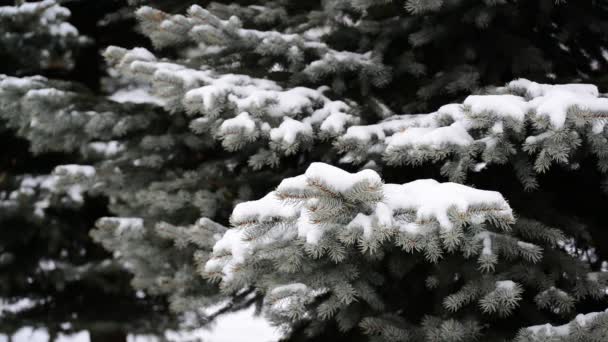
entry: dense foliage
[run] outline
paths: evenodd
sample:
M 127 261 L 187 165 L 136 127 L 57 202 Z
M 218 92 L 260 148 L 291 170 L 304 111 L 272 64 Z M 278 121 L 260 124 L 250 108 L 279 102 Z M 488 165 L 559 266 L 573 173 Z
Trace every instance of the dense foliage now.
M 608 67 L 608 7 L 601 1 L 475 1 L 457 0 L 397 1 L 333 0 L 305 2 L 279 0 L 262 2 L 131 2 L 142 6 L 133 12 L 153 47 L 119 41 L 103 50 L 108 77 L 88 89 L 71 77 L 0 75 L 0 116 L 10 130 L 27 141 L 33 154 L 60 153 L 63 157 L 47 180 L 23 179 L 14 195 L 5 192 L 8 204 L 47 218 L 56 199 L 64 206 L 91 198 L 97 214 L 108 210 L 89 234 L 133 274 L 132 286 L 150 295 L 168 300 L 172 312 L 195 327 L 224 312 L 255 305 L 292 340 L 457 341 L 601 341 L 608 336 L 606 301 L 608 244 L 602 224 L 602 209 L 608 202 L 602 190 L 608 168 L 608 100 L 602 78 Z M 57 8 L 48 0 L 3 11 L 30 14 L 23 8 Z M 62 24 L 48 20 L 49 28 L 23 29 L 46 35 Z M 72 29 L 52 37 L 72 40 Z M 66 232 L 80 223 L 61 221 Z M 71 209 L 85 214 L 87 205 Z M 209 315 L 211 304 L 221 309 Z M 62 220 L 71 214 L 59 211 Z

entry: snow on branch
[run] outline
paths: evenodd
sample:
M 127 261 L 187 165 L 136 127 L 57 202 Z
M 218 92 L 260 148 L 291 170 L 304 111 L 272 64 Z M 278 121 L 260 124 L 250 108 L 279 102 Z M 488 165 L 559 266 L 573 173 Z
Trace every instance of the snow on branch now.
M 608 115 L 608 98 L 601 97 L 596 86 L 585 84 L 570 84 L 556 85 L 540 84 L 520 78 L 494 90 L 494 94 L 468 96 L 462 104 L 448 104 L 427 115 L 404 115 L 394 116 L 376 124 L 349 127 L 336 143 L 337 148 L 344 153 L 343 162 L 360 163 L 379 158 L 392 165 L 416 165 L 426 162 L 443 162 L 442 173 L 454 181 L 463 182 L 468 172 L 477 172 L 489 165 L 511 162 L 515 165 L 522 182 L 531 188 L 535 186 L 534 173 L 543 173 L 554 163 L 565 165 L 569 163 L 581 146 L 582 138 L 589 142 L 591 150 L 599 159 L 598 167 L 604 171 L 608 169 L 605 126 Z M 516 159 L 522 153 L 534 159 L 530 162 Z
M 265 141 L 275 150 L 287 154 L 294 153 L 302 146 L 309 147 L 316 135 L 325 136 L 334 136 L 344 132 L 347 126 L 359 122 L 350 105 L 342 101 L 332 101 L 322 93 L 326 88 L 313 89 L 302 87 L 285 89 L 275 82 L 269 80 L 234 74 L 219 74 L 210 70 L 198 70 L 187 68 L 181 65 L 159 61 L 147 50 L 140 48 L 129 50 L 116 47 L 109 47 L 105 54 L 110 64 L 119 69 L 125 74 L 150 82 L 156 95 L 167 100 L 165 107 L 170 111 L 184 110 L 194 117 L 190 123 L 191 128 L 197 133 L 210 132 L 223 142 L 224 147 L 229 150 L 237 150 L 252 142 Z
M 144 33 L 149 36 L 154 44 L 160 47 L 185 43 L 191 41 L 208 48 L 208 50 L 226 55 L 232 54 L 253 53 L 261 57 L 273 57 L 277 62 L 273 65 L 292 72 L 301 72 L 311 79 L 316 80 L 329 76 L 353 73 L 377 86 L 382 86 L 390 80 L 389 70 L 382 62 L 380 56 L 373 55 L 371 51 L 364 53 L 334 50 L 322 40 L 323 34 L 313 34 L 314 28 L 310 28 L 304 32 L 285 33 L 272 30 L 268 31 L 244 28 L 241 19 L 234 15 L 225 20 L 196 4 L 188 8 L 188 15 L 171 15 L 152 8 L 144 6 L 137 11 Z M 330 28 L 321 26 L 314 31 L 324 32 Z M 312 58 L 308 66 L 306 58 Z
M 78 30 L 67 21 L 71 14 L 68 8 L 61 6 L 56 0 L 45 0 L 37 2 L 25 2 L 15 6 L 0 6 L 0 30 L 3 34 L 0 44 L 0 49 L 6 54 L 14 58 L 17 63 L 24 64 L 36 63 L 39 65 L 19 65 L 23 67 L 29 67 L 33 69 L 43 68 L 56 69 L 70 69 L 73 65 L 73 52 L 86 41 L 85 37 L 80 36 Z
M 372 305 L 381 305 L 376 295 L 363 295 L 371 289 L 348 278 L 359 278 L 358 282 L 366 282 L 366 264 L 360 253 L 379 255 L 392 244 L 408 252 L 419 251 L 424 253 L 429 261 L 437 261 L 443 250 L 475 250 L 479 255 L 484 247 L 474 236 L 487 224 L 504 233 L 514 221 L 512 209 L 498 192 L 479 190 L 455 183 L 439 183 L 433 180 L 420 180 L 404 184 L 385 184 L 373 169 L 350 173 L 324 163 L 312 163 L 303 175 L 283 180 L 275 190 L 259 200 L 241 203 L 234 208 L 231 218 L 232 226 L 214 246 L 212 256 L 204 266 L 204 276 L 219 281 L 226 291 L 236 291 L 245 286 L 255 285 L 269 291 L 267 301 L 271 316 L 280 321 L 289 312 L 289 319 L 295 320 L 303 317 L 316 298 L 330 294 L 331 298 L 318 310 L 328 310 L 327 315 L 361 296 Z M 269 283 L 260 278 L 262 274 L 272 274 L 273 281 Z M 332 266 L 326 266 L 329 259 Z
M 546 324 L 528 327 L 521 330 L 516 338 L 516 342 L 541 341 L 570 342 L 570 341 L 603 340 L 606 336 L 606 330 L 608 326 L 608 309 L 602 312 L 593 312 L 585 314 L 578 314 L 575 319 L 563 325 L 557 325 Z

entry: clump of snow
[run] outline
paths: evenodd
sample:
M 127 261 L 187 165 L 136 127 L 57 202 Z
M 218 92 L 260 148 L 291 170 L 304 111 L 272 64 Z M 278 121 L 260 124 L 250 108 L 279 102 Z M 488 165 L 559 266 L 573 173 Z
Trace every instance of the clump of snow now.
M 96 174 L 95 167 L 88 165 L 82 165 L 71 164 L 67 165 L 61 165 L 56 167 L 53 173 L 62 176 L 80 177 L 89 178 L 94 177 Z
M 211 258 L 205 265 L 204 272 L 211 273 L 216 273 L 221 272 L 223 280 L 227 281 L 232 278 L 234 268 L 239 264 L 245 262 L 251 251 L 252 246 L 244 241 L 244 231 L 235 227 L 226 231 L 221 239 L 216 242 L 213 248 L 213 255 L 223 256 L 219 258 Z
M 348 128 L 342 139 L 355 139 L 364 142 L 368 142 L 374 138 L 381 140 L 384 140 L 385 136 L 386 136 L 383 129 L 381 125 L 369 125 L 365 126 L 352 126 Z
M 514 90 L 518 90 L 524 92 L 525 96 L 532 98 L 544 96 L 557 90 L 560 90 L 581 95 L 588 95 L 596 97 L 600 94 L 597 86 L 590 84 L 560 84 L 556 85 L 546 84 L 541 84 L 525 79 L 521 78 L 516 80 L 515 80 L 508 83 L 507 87 Z
M 167 102 L 159 97 L 155 96 L 150 93 L 150 90 L 142 87 L 134 88 L 120 89 L 113 93 L 108 98 L 114 101 L 121 103 L 147 103 L 156 105 L 160 106 L 164 106 Z
M 460 122 L 456 122 L 449 126 L 435 128 L 417 127 L 409 128 L 397 133 L 386 139 L 388 149 L 404 146 L 429 146 L 433 148 L 441 148 L 448 145 L 465 146 L 470 145 L 474 140 Z
M 304 292 L 308 290 L 308 286 L 304 284 L 300 283 L 292 283 L 290 284 L 289 284 L 278 286 L 272 289 L 270 293 L 273 294 L 282 294 L 287 293 L 287 294 L 295 292 Z
M 299 217 L 296 224 L 297 228 L 298 237 L 302 238 L 309 244 L 318 244 L 322 237 L 324 232 L 323 228 L 313 222 L 310 216 L 310 212 L 307 208 L 303 208 L 300 213 Z
M 371 185 L 376 185 L 381 184 L 382 181 L 379 175 L 373 170 L 366 169 L 353 174 L 336 167 L 323 163 L 316 162 L 311 164 L 306 171 L 305 175 L 308 180 L 318 180 L 332 189 L 341 192 L 345 192 L 349 190 L 358 183 L 366 182 Z M 278 189 L 281 190 L 281 184 Z
M 222 135 L 233 131 L 242 129 L 242 131 L 248 134 L 254 133 L 256 125 L 254 120 L 253 120 L 248 112 L 243 112 L 233 118 L 225 120 L 220 126 L 219 131 Z
M 261 199 L 254 201 L 239 203 L 234 209 L 231 216 L 231 220 L 236 225 L 252 221 L 266 221 L 275 218 L 292 218 L 296 216 L 297 212 L 296 208 L 289 206 L 285 206 L 277 197 L 275 192 L 271 192 Z
M 446 116 L 450 118 L 455 121 L 463 122 L 465 119 L 465 113 L 463 109 L 463 105 L 459 104 L 448 104 L 441 107 L 437 110 L 438 115 Z
M 23 298 L 13 302 L 9 302 L 5 300 L 0 300 L 0 317 L 4 316 L 7 313 L 15 314 L 20 312 L 33 308 L 39 304 L 41 304 L 36 301 L 28 298 Z
M 348 224 L 346 228 L 350 230 L 357 229 L 361 229 L 363 232 L 363 238 L 368 239 L 372 236 L 374 232 L 374 228 L 375 224 L 386 227 L 393 225 L 393 213 L 392 209 L 388 207 L 385 203 L 378 202 L 374 208 L 374 212 L 370 215 L 366 215 L 362 213 L 358 213 L 352 221 Z
M 78 184 L 59 184 L 60 177 L 56 175 L 40 175 L 36 176 L 30 175 L 24 175 L 20 183 L 19 188 L 11 192 L 6 200 L 0 201 L 0 206 L 7 208 L 10 207 L 16 207 L 21 197 L 31 197 L 35 199 L 33 203 L 34 209 L 33 214 L 37 217 L 41 218 L 45 216 L 45 210 L 50 207 L 53 199 L 55 197 L 64 203 L 67 202 L 78 205 L 82 204 L 85 201 L 83 195 L 84 191 L 83 187 Z
M 563 127 L 569 110 L 576 107 L 580 111 L 587 111 L 593 113 L 608 113 L 608 98 L 599 98 L 590 95 L 572 92 L 557 88 L 557 89 L 549 91 L 542 96 L 536 97 L 529 102 L 529 106 L 535 109 L 535 115 L 548 118 L 554 128 L 559 129 Z
M 112 157 L 125 150 L 125 145 L 117 141 L 109 141 L 107 142 L 93 142 L 88 144 L 89 148 L 96 153 L 102 155 L 106 157 Z
M 601 315 L 608 315 L 608 308 L 604 312 L 594 312 L 586 314 L 578 314 L 574 320 L 564 325 L 554 326 L 550 324 L 546 324 L 527 327 L 526 329 L 530 332 L 535 335 L 542 336 L 568 336 L 576 325 L 580 327 L 586 327 L 589 323 L 591 321 L 597 318 Z
M 488 163 L 482 162 L 476 164 L 473 169 L 475 172 L 479 172 L 486 168 L 487 164 Z
M 472 95 L 465 98 L 464 105 L 470 108 L 471 113 L 476 115 L 490 113 L 502 117 L 508 117 L 516 120 L 520 122 L 524 120 L 524 116 L 528 110 L 528 105 L 524 98 L 513 95 Z
M 313 130 L 310 124 L 304 123 L 293 119 L 288 117 L 284 117 L 283 121 L 279 127 L 271 129 L 270 134 L 270 140 L 277 142 L 282 142 L 288 144 L 293 144 L 298 136 L 313 137 Z
M 400 185 L 384 184 L 385 201 L 388 206 L 394 210 L 398 209 L 405 210 L 415 210 L 417 221 L 421 222 L 436 219 L 442 228 L 448 230 L 453 228 L 453 224 L 449 217 L 449 210 L 454 209 L 461 213 L 466 213 L 471 207 L 482 206 L 491 207 L 506 218 L 512 218 L 512 211 L 501 194 L 494 191 L 479 190 L 455 183 L 440 183 L 431 179 L 423 179 Z
M 340 111 L 331 111 L 331 112 L 322 123 L 319 130 L 330 133 L 335 134 L 343 133 L 347 125 L 354 123 L 358 121 L 358 119 L 352 115 L 346 113 L 341 110 L 347 109 L 349 107 L 341 107 Z M 325 110 L 327 108 L 324 108 L 315 112 L 312 117 L 321 110 Z M 331 105 L 325 106 L 330 107 Z

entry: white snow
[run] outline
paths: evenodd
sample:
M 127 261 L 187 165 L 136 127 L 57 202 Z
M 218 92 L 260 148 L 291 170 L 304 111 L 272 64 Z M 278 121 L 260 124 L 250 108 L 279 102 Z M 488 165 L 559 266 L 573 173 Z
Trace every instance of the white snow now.
M 301 122 L 288 117 L 284 117 L 282 123 L 278 128 L 274 128 L 270 130 L 270 140 L 277 142 L 282 142 L 288 144 L 293 144 L 298 136 L 304 136 L 313 137 L 313 130 L 310 124 Z
M 278 295 L 283 294 L 287 294 L 295 292 L 303 292 L 308 290 L 308 286 L 304 284 L 300 283 L 290 283 L 292 284 L 288 284 L 275 287 L 269 292 L 272 294 L 276 294 Z
M 117 141 L 109 141 L 107 142 L 93 142 L 88 144 L 89 148 L 96 153 L 100 154 L 106 157 L 112 157 L 125 150 L 125 145 Z
M 158 97 L 151 94 L 149 89 L 142 87 L 134 88 L 120 89 L 113 93 L 108 98 L 114 101 L 121 103 L 147 103 L 162 106 L 166 105 L 166 101 Z
M 597 86 L 590 84 L 560 84 L 556 85 L 546 84 L 541 84 L 525 79 L 521 78 L 516 80 L 509 82 L 507 86 L 509 88 L 517 90 L 523 90 L 526 96 L 532 98 L 546 95 L 555 91 L 560 90 L 581 95 L 588 95 L 596 97 L 600 94 Z
M 465 114 L 463 110 L 463 105 L 461 104 L 457 104 L 453 103 L 455 104 L 448 104 L 441 107 L 436 111 L 440 115 L 447 116 L 451 118 L 455 121 L 459 121 L 461 122 L 465 120 Z
M 346 229 L 362 229 L 364 238 L 369 239 L 373 235 L 374 231 L 374 223 L 381 227 L 389 227 L 393 225 L 393 210 L 383 202 L 378 202 L 375 207 L 372 215 L 366 215 L 362 213 L 358 213 L 352 221 L 347 225 Z
M 475 172 L 479 172 L 486 168 L 487 164 L 488 163 L 482 162 L 475 164 L 475 165 L 473 169 Z
M 66 197 L 61 197 L 61 201 L 68 200 L 76 204 L 82 204 L 84 199 L 83 196 L 84 189 L 78 184 L 70 184 L 59 186 L 59 177 L 55 175 L 23 175 L 19 188 L 10 193 L 7 200 L 1 201 L 0 205 L 4 207 L 9 207 L 17 205 L 16 202 L 21 196 L 37 196 L 34 205 L 34 210 L 33 214 L 38 217 L 44 217 L 45 213 L 45 209 L 51 205 L 51 199 L 53 195 L 60 195 Z
M 594 312 L 586 314 L 578 314 L 574 320 L 566 324 L 558 326 L 554 326 L 550 324 L 546 324 L 527 327 L 526 329 L 536 335 L 543 336 L 565 336 L 569 335 L 574 324 L 575 324 L 581 327 L 585 327 L 592 320 L 596 318 L 600 315 L 608 315 L 608 308 L 604 312 Z
M 516 120 L 520 122 L 524 120 L 524 117 L 528 109 L 528 105 L 524 98 L 513 95 L 472 95 L 465 98 L 464 105 L 469 106 L 472 114 L 476 115 L 490 113 L 502 117 L 508 117 Z
M 528 144 L 534 144 L 540 142 L 541 142 L 554 135 L 556 133 L 553 131 L 547 131 L 535 136 L 529 136 L 525 139 L 525 143 Z
M 307 243 L 312 244 L 318 244 L 322 237 L 324 232 L 322 227 L 317 224 L 313 223 L 309 215 L 309 211 L 305 208 L 303 208 L 296 224 L 298 232 L 298 237 L 303 238 Z
M 387 149 L 405 146 L 412 146 L 416 147 L 425 146 L 429 146 L 436 149 L 443 148 L 449 145 L 464 146 L 470 145 L 474 140 L 460 122 L 456 122 L 451 125 L 437 128 L 417 127 L 408 128 L 401 132 L 396 133 L 386 139 Z
M 277 197 L 275 192 L 270 192 L 264 197 L 258 200 L 239 203 L 234 209 L 231 216 L 231 221 L 238 225 L 250 221 L 266 221 L 275 218 L 295 218 L 297 214 L 297 208 L 290 206 L 285 206 Z
M 255 130 L 256 125 L 254 120 L 253 120 L 248 112 L 243 112 L 233 118 L 225 120 L 220 126 L 219 131 L 221 134 L 225 134 L 236 131 L 241 130 L 248 134 L 252 134 Z
M 376 125 L 358 126 L 352 126 L 348 128 L 342 139 L 356 139 L 363 142 L 368 142 L 375 138 L 380 140 L 384 140 L 385 136 L 384 130 L 381 125 L 377 124 Z
M 209 329 L 199 329 L 192 332 L 167 332 L 164 337 L 170 342 L 208 341 L 209 342 L 235 342 L 239 341 L 256 342 L 275 342 L 279 340 L 282 335 L 278 329 L 270 325 L 270 323 L 262 317 L 255 315 L 255 307 L 244 310 L 220 316 Z M 127 341 L 130 342 L 161 342 L 158 340 L 152 340 L 150 341 Z
M 351 230 L 354 229 L 363 229 L 363 235 L 366 239 L 370 238 L 373 232 L 373 223 L 374 217 L 371 215 L 366 215 L 362 213 L 358 213 L 352 221 L 348 224 L 346 228 Z
M 554 128 L 559 129 L 563 127 L 569 109 L 576 107 L 580 110 L 592 112 L 608 113 L 608 98 L 597 98 L 593 96 L 557 89 L 549 92 L 542 96 L 536 97 L 529 102 L 529 106 L 535 110 L 535 115 L 548 118 Z
M 351 189 L 355 185 L 364 181 L 371 185 L 380 185 L 382 181 L 379 175 L 373 170 L 366 169 L 353 174 L 336 167 L 323 163 L 314 162 L 310 165 L 306 171 L 305 175 L 308 180 L 318 180 L 332 189 L 338 192 L 345 192 Z M 281 185 L 279 185 L 279 190 L 281 189 Z
M 511 91 L 524 96 L 517 96 L 508 94 L 496 95 L 472 95 L 466 98 L 463 104 L 448 104 L 429 114 L 397 115 L 375 124 L 350 126 L 343 135 L 338 138 L 345 153 L 340 162 L 347 163 L 360 162 L 366 158 L 370 159 L 375 155 L 381 155 L 391 161 L 401 158 L 410 161 L 419 158 L 431 157 L 434 152 L 439 157 L 444 157 L 439 152 L 445 152 L 446 147 L 456 146 L 464 149 L 483 143 L 487 152 L 495 148 L 503 148 L 505 134 L 510 130 L 520 133 L 524 132 L 524 121 L 532 122 L 532 135 L 524 138 L 526 144 L 540 143 L 553 135 L 555 131 L 563 128 L 566 123 L 568 115 L 575 115 L 589 123 L 591 134 L 604 134 L 608 114 L 608 97 L 599 97 L 597 87 L 587 84 L 563 84 L 553 85 L 536 83 L 523 79 L 519 79 L 496 91 L 500 93 Z M 479 161 L 471 170 L 478 172 L 488 165 Z
M 89 165 L 83 165 L 69 164 L 67 165 L 61 165 L 56 167 L 53 172 L 58 175 L 63 176 L 67 175 L 74 177 L 81 177 L 90 178 L 95 176 L 96 172 L 94 167 Z
M 384 184 L 385 202 L 392 210 L 401 209 L 409 209 L 416 210 L 416 221 L 421 222 L 436 219 L 443 229 L 450 230 L 453 226 L 449 218 L 448 211 L 453 208 L 462 213 L 466 213 L 470 207 L 486 205 L 496 208 L 506 217 L 512 218 L 512 211 L 501 194 L 494 191 L 479 190 L 455 183 L 440 183 L 432 179 L 422 179 L 401 185 L 389 184 Z
M 62 23 L 51 25 L 49 25 L 49 32 L 51 35 L 58 36 L 78 36 L 78 30 L 72 25 L 66 22 L 62 22 Z
M 38 304 L 36 302 L 27 298 L 23 298 L 15 302 L 10 303 L 0 298 L 0 318 L 7 313 L 15 314 L 20 312 L 26 310 L 30 309 L 36 306 Z

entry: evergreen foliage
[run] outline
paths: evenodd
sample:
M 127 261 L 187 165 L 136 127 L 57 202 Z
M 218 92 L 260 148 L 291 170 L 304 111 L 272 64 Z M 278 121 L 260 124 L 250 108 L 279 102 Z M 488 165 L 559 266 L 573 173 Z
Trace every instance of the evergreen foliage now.
M 71 69 L 74 65 L 74 54 L 78 53 L 78 48 L 87 41 L 86 37 L 80 35 L 77 29 L 67 21 L 70 15 L 69 9 L 60 5 L 54 0 L 45 0 L 40 2 L 24 3 L 14 6 L 0 6 L 0 31 L 4 35 L 0 41 L 0 58 L 3 62 L 2 71 L 7 72 L 18 70 L 22 73 L 30 73 L 48 69 Z
M 598 1 L 470 1 L 462 0 L 398 1 L 336 0 L 305 2 L 280 0 L 261 3 L 247 2 L 174 4 L 188 9 L 175 15 L 163 4 L 164 11 L 144 5 L 134 13 L 156 50 L 110 46 L 103 52 L 114 85 L 130 84 L 134 88 L 101 95 L 74 82 L 37 76 L 26 77 L 0 76 L 0 117 L 20 136 L 30 141 L 32 153 L 68 152 L 71 160 L 54 168 L 50 196 L 89 196 L 107 199 L 109 215 L 98 220 L 90 236 L 133 273 L 132 286 L 154 296 L 167 297 L 172 310 L 193 325 L 200 325 L 225 312 L 255 305 L 292 340 L 407 341 L 600 341 L 608 338 L 606 304 L 608 250 L 594 217 L 580 217 L 574 209 L 561 214 L 554 197 L 567 195 L 565 186 L 543 180 L 564 171 L 591 173 L 594 192 L 608 169 L 606 120 L 608 101 L 597 86 L 578 82 L 599 80 L 606 67 L 607 34 L 606 5 Z M 7 199 L 13 201 L 33 192 L 21 189 Z M 27 200 L 35 212 L 42 200 Z M 204 308 L 219 304 L 221 309 L 211 314 Z M 505 180 L 488 179 L 498 170 Z M 448 184 L 425 178 L 431 177 L 447 178 Z M 430 114 L 401 114 L 420 110 Z M 606 204 L 605 193 L 596 195 Z M 564 84 L 544 84 L 551 79 Z
M 58 177 L 50 174 L 55 166 L 82 158 L 61 147 L 31 149 L 31 143 L 20 138 L 3 121 L 0 131 L 0 140 L 5 148 L 0 161 L 0 279 L 0 333 L 9 335 L 24 327 L 40 328 L 46 330 L 53 341 L 59 334 L 67 334 L 87 330 L 92 341 L 124 341 L 128 333 L 160 333 L 176 324 L 175 317 L 168 314 L 166 299 L 137 292 L 130 286 L 131 275 L 102 248 L 90 239 L 88 232 L 97 219 L 107 213 L 106 202 L 103 198 L 94 199 L 85 194 L 81 186 L 61 186 Z M 1 29 L 0 52 L 1 69 L 14 75 L 39 73 L 68 76 L 72 73 L 91 74 L 91 70 L 81 71 L 81 47 L 89 47 L 92 40 L 82 35 L 69 21 L 71 11 L 55 1 L 27 2 L 20 1 L 14 6 L 0 6 L 0 25 Z M 58 131 L 46 130 L 45 137 L 55 137 Z M 10 114 L 12 107 L 2 107 L 3 116 Z M 42 125 L 49 125 L 48 121 L 43 120 Z M 118 313 L 116 306 L 124 307 Z

